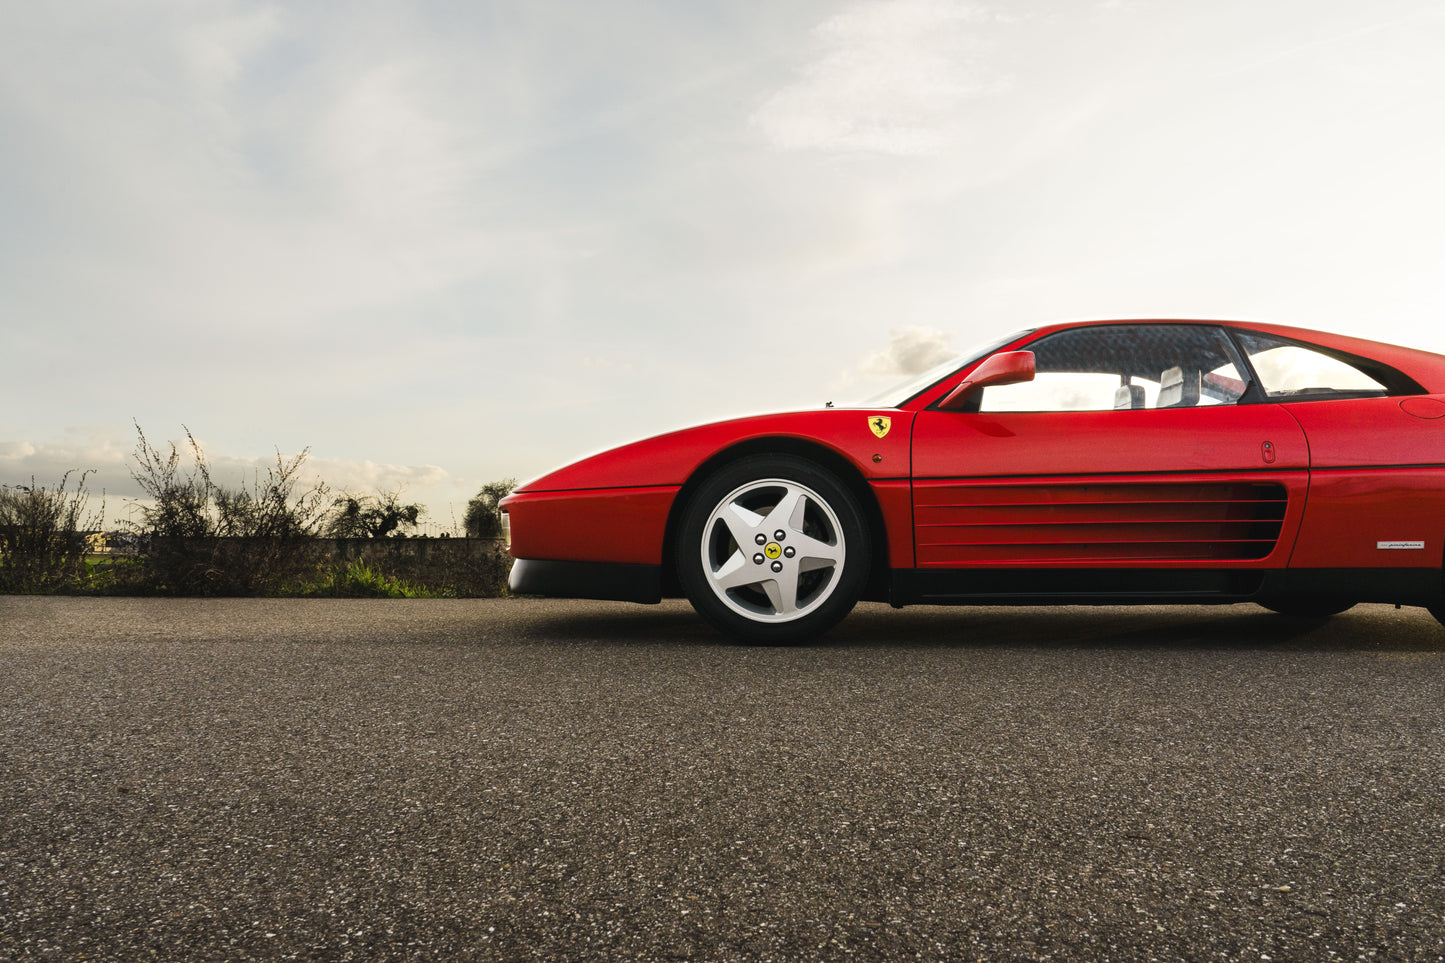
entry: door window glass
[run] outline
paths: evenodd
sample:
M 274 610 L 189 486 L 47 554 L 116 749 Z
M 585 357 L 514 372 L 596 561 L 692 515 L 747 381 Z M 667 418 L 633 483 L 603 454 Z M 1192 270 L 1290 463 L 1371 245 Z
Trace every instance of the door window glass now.
M 1238 338 L 1257 374 L 1267 397 L 1271 399 L 1284 399 L 1308 397 L 1338 397 L 1381 396 L 1387 393 L 1385 386 L 1354 366 L 1310 347 L 1262 335 L 1244 334 Z
M 1174 407 L 1196 407 L 1236 403 L 1248 388 L 1232 344 L 1219 328 L 1201 325 L 1093 325 L 1052 334 L 1023 347 L 1035 353 L 1036 376 L 1032 382 L 984 388 L 980 402 L 980 411 L 1063 411 L 1132 410 Z

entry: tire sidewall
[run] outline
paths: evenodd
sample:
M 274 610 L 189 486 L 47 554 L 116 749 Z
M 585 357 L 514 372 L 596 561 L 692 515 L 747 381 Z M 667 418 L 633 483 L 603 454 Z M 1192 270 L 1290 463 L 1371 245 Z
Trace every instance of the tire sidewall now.
M 871 565 L 871 549 L 867 527 L 855 496 L 828 470 L 809 460 L 793 455 L 750 455 L 730 464 L 713 474 L 693 493 L 683 513 L 675 549 L 679 579 L 684 592 L 698 613 L 720 630 L 750 643 L 785 644 L 809 639 L 832 627 L 852 610 L 866 584 Z M 765 478 L 791 481 L 812 490 L 827 504 L 837 518 L 845 548 L 844 564 L 830 595 L 813 611 L 792 621 L 771 623 L 752 620 L 728 607 L 716 594 L 701 560 L 701 544 L 709 518 L 722 501 L 740 487 Z

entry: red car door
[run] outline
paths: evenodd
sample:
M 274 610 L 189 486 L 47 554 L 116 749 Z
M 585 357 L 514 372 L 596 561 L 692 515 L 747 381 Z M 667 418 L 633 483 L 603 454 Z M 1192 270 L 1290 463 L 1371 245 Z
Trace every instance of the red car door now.
M 1035 410 L 990 410 L 992 386 L 984 389 L 973 410 L 923 409 L 915 422 L 912 454 L 916 567 L 923 569 L 1002 567 L 1284 567 L 1297 530 L 1308 484 L 1309 450 L 1299 423 L 1276 403 L 1241 404 L 1247 388 L 1234 348 L 1217 328 L 1161 324 L 1089 327 L 1052 335 L 1022 348 L 1036 352 L 1037 374 L 1024 395 L 998 395 L 994 409 L 1011 407 Z
M 1307 488 L 1308 451 L 1300 425 L 1278 406 L 1266 404 L 1171 410 L 969 413 L 932 410 L 921 412 L 915 424 L 913 458 L 916 561 L 919 568 L 1019 565 L 1134 567 L 1159 563 L 1283 565 L 1288 556 Z

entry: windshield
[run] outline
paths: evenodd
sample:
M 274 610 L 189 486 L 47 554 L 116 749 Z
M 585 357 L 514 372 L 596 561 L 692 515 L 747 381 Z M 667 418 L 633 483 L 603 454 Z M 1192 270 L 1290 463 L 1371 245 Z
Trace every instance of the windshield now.
M 840 407 L 872 408 L 877 407 L 899 407 L 963 367 L 973 364 L 1004 346 L 1032 333 L 1034 329 L 1026 329 L 969 350 L 887 389 L 862 399 L 843 403 Z

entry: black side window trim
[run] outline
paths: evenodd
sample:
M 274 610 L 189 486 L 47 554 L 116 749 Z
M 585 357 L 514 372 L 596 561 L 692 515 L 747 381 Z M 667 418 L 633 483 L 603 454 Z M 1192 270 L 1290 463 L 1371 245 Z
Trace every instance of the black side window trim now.
M 1282 403 L 1309 400 L 1329 400 L 1324 396 L 1293 398 L 1269 398 L 1248 353 L 1238 338 L 1242 335 L 1248 335 L 1306 349 L 1328 357 L 1357 369 L 1383 386 L 1387 397 L 1428 394 L 1427 390 L 1408 375 L 1382 362 L 1308 342 L 1255 330 L 1228 327 L 1223 329 L 1229 337 L 1244 364 L 1248 367 L 1251 388 L 1237 403 Z

